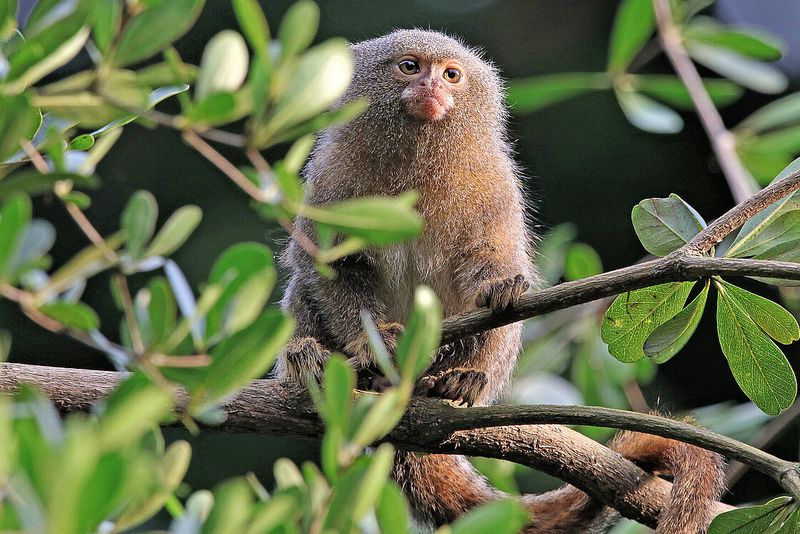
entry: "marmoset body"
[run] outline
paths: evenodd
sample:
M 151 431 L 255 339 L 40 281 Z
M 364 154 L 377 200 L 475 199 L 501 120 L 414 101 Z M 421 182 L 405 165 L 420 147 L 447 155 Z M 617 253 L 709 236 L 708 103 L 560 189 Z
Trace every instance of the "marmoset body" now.
M 372 316 L 390 353 L 410 310 L 416 285 L 427 284 L 439 296 L 445 317 L 485 306 L 497 311 L 513 306 L 536 279 L 520 176 L 507 135 L 503 84 L 496 68 L 477 51 L 441 33 L 418 30 L 401 30 L 353 45 L 356 72 L 342 102 L 368 97 L 368 110 L 351 122 L 320 134 L 304 173 L 307 185 L 306 203 L 317 205 L 369 195 L 395 195 L 413 189 L 419 193 L 418 210 L 425 219 L 424 232 L 412 242 L 361 251 L 335 263 L 336 276 L 331 279 L 318 275 L 311 258 L 293 238 L 283 259 L 292 272 L 282 306 L 297 319 L 296 335 L 279 359 L 276 371 L 281 380 L 300 382 L 307 373 L 318 376 L 331 351 L 344 353 L 358 371 L 375 368 L 359 317 L 363 309 Z M 509 382 L 521 345 L 521 324 L 516 322 L 443 347 L 419 384 L 418 391 L 473 406 L 494 403 Z M 670 440 L 623 432 L 611 447 L 633 461 L 675 472 L 676 484 L 670 508 L 662 513 L 660 533 L 702 532 L 710 520 L 710 506 L 721 490 L 718 456 Z M 414 515 L 420 522 L 433 526 L 451 522 L 475 506 L 502 496 L 462 456 L 397 453 L 393 475 L 409 499 Z M 615 513 L 572 486 L 544 494 L 521 497 L 533 514 L 528 533 L 604 532 Z M 313 239 L 315 232 L 312 222 L 298 217 L 295 229 Z

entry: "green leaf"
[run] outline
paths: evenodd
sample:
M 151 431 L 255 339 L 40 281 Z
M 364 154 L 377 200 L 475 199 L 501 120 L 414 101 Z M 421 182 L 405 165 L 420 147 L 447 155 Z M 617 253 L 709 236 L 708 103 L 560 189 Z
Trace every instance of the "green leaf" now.
M 230 320 L 231 311 L 238 307 L 237 301 L 247 296 L 241 293 L 251 278 L 261 278 L 267 283 L 267 287 L 271 290 L 276 278 L 272 254 L 269 248 L 259 243 L 240 243 L 230 247 L 217 259 L 212 268 L 209 278 L 209 283 L 214 284 L 224 285 L 224 289 L 218 301 L 209 311 L 206 320 L 206 339 L 211 339 L 223 332 L 228 332 L 231 327 Z
M 167 220 L 151 242 L 144 254 L 146 256 L 167 256 L 179 248 L 189 237 L 194 231 L 199 224 L 202 218 L 202 210 L 198 207 L 194 205 L 186 205 L 176 210 Z
M 414 192 L 407 192 L 395 197 L 361 197 L 317 207 L 305 206 L 299 210 L 300 214 L 334 230 L 353 236 L 359 237 L 371 243 L 385 245 L 409 239 L 419 234 L 423 226 L 423 219 L 413 208 L 419 196 Z
M 395 357 L 404 383 L 410 386 L 430 364 L 439 346 L 441 330 L 442 311 L 441 304 L 432 289 L 426 286 L 418 286 L 415 291 L 414 298 L 414 307 L 408 319 L 405 330 L 398 340 Z
M 387 482 L 381 490 L 379 498 L 375 510 L 375 514 L 381 534 L 409 534 L 412 532 L 409 524 L 409 514 L 408 505 L 402 492 L 394 482 Z
M 655 19 L 652 4 L 649 0 L 624 0 L 618 7 L 611 35 L 608 64 L 608 71 L 620 72 L 624 71 L 652 34 L 655 27 Z
M 628 121 L 639 129 L 653 133 L 678 133 L 683 127 L 683 120 L 675 111 L 639 93 L 633 91 L 618 89 L 615 93 L 619 104 Z
M 757 213 L 746 222 L 744 224 L 738 234 L 734 242 L 725 254 L 731 258 L 742 246 L 740 243 L 749 241 L 754 239 L 782 215 L 790 211 L 800 209 L 800 195 L 795 193 L 786 196 L 772 204 L 765 209 Z M 788 165 L 772 182 L 780 180 L 789 175 L 800 170 L 800 157 Z
M 747 534 L 751 533 L 758 534 L 766 532 L 768 527 L 792 504 L 792 498 L 783 496 L 771 500 L 763 505 L 739 508 L 720 514 L 714 518 L 708 530 L 708 534 L 728 534 L 735 533 Z
M 113 60 L 114 65 L 123 66 L 141 61 L 163 50 L 180 37 L 193 25 L 204 4 L 204 0 L 163 0 L 149 4 L 149 7 L 128 21 L 124 28 L 117 45 Z
M 0 40 L 5 40 L 17 27 L 16 17 L 17 7 L 17 0 L 0 0 Z
M 770 250 L 789 244 L 796 246 L 800 240 L 800 210 L 792 210 L 784 213 L 765 226 L 758 227 L 742 239 L 736 241 L 726 253 L 726 257 L 750 257 L 769 253 Z
M 353 390 L 355 386 L 355 372 L 340 356 L 334 356 L 326 362 L 323 378 L 323 391 L 325 404 L 324 409 L 319 412 L 324 415 L 325 422 L 328 427 L 344 429 L 348 425 L 353 401 Z
M 257 0 L 233 0 L 233 6 L 237 20 L 245 36 L 256 54 L 266 56 L 270 38 L 269 28 L 263 12 Z
M 715 19 L 708 17 L 696 17 L 683 29 L 683 36 L 689 42 L 705 44 L 723 48 L 751 58 L 766 61 L 775 61 L 782 58 L 785 44 L 773 34 L 753 28 L 738 28 L 720 24 Z
M 800 531 L 800 507 L 799 509 L 795 503 L 793 510 L 783 524 L 778 530 L 774 531 L 774 534 L 794 534 Z
M 157 219 L 158 209 L 155 197 L 147 191 L 139 190 L 132 196 L 121 215 L 121 228 L 126 232 L 126 249 L 133 259 L 137 259 L 142 256 L 145 247 L 153 235 Z
M 787 310 L 777 303 L 754 293 L 750 292 L 723 280 L 717 282 L 724 287 L 729 298 L 736 301 L 741 309 L 763 330 L 771 337 L 780 343 L 787 345 L 800 338 L 800 327 L 794 316 Z
M 573 243 L 567 250 L 565 258 L 564 271 L 564 276 L 565 280 L 576 280 L 589 277 L 603 272 L 602 262 L 598 254 L 590 245 L 583 243 Z
M 672 194 L 667 198 L 653 198 L 644 200 L 634 207 L 631 215 L 632 223 L 637 235 L 643 246 L 649 252 L 657 256 L 665 256 L 689 242 L 698 233 L 705 227 L 705 223 L 690 206 L 677 195 Z
M 729 79 L 754 91 L 771 94 L 783 92 L 788 86 L 788 80 L 782 72 L 773 66 L 751 59 L 727 49 L 700 43 L 687 43 L 687 50 L 693 59 Z
M 725 285 L 715 282 L 718 290 L 717 325 L 720 343 L 735 379 L 744 393 L 764 412 L 771 415 L 776 415 L 793 404 L 797 391 L 797 382 L 793 371 L 782 351 L 756 324 Z
M 294 328 L 294 321 L 284 315 L 279 311 L 272 309 L 265 311 L 246 328 L 226 338 L 211 351 L 213 362 L 202 370 L 202 378 L 194 390 L 205 397 L 197 400 L 202 401 L 201 409 L 217 404 L 240 389 L 250 381 L 263 375 L 270 367 L 276 358 L 278 351 L 290 338 Z
M 520 502 L 515 499 L 503 499 L 488 503 L 474 509 L 450 525 L 450 533 L 455 534 L 482 534 L 488 532 L 495 534 L 513 534 L 519 532 L 529 519 L 528 514 Z
M 92 30 L 95 43 L 102 53 L 106 53 L 112 41 L 120 29 L 123 10 L 123 6 L 121 0 L 106 0 L 93 3 L 91 19 L 92 21 Z
M 643 349 L 646 340 L 655 329 L 672 318 L 681 310 L 695 282 L 674 282 L 649 287 L 625 293 L 618 296 L 606 313 L 601 329 L 602 340 L 608 344 L 609 352 L 621 362 L 634 362 L 646 356 Z
M 353 66 L 352 52 L 347 42 L 341 39 L 331 39 L 312 48 L 298 59 L 275 101 L 272 110 L 263 127 L 258 128 L 255 136 L 257 145 L 261 146 L 281 132 L 316 116 L 330 106 L 344 93 L 352 78 Z
M 186 119 L 193 123 L 212 124 L 219 124 L 235 120 L 237 108 L 237 100 L 234 94 L 225 92 L 213 94 L 193 105 L 185 114 Z
M 209 534 L 239 534 L 246 531 L 246 528 L 254 502 L 254 495 L 245 477 L 237 477 L 223 482 L 214 490 L 214 507 L 203 527 L 203 532 Z
M 65 180 L 71 181 L 73 187 L 80 188 L 95 188 L 99 186 L 99 181 L 96 177 L 64 172 L 55 172 L 46 174 L 42 174 L 34 169 L 19 171 L 4 179 L 0 180 L 0 200 L 3 200 L 16 193 L 23 192 L 32 195 L 36 195 L 52 191 L 55 184 L 60 181 Z
M 800 122 L 800 92 L 797 92 L 771 102 L 760 108 L 740 123 L 736 128 L 738 130 L 747 129 L 760 132 Z
M 349 532 L 353 525 L 357 524 L 367 512 L 377 501 L 380 496 L 381 489 L 386 483 L 391 468 L 394 455 L 394 448 L 388 444 L 381 444 L 372 456 L 362 456 L 353 464 L 337 482 L 333 488 L 330 504 L 324 522 L 323 529 L 332 529 L 337 532 Z
M 311 0 L 301 0 L 294 3 L 285 14 L 278 31 L 278 37 L 281 43 L 281 60 L 285 62 L 307 48 L 312 42 L 317 30 L 320 16 L 318 6 Z
M 170 412 L 173 406 L 173 400 L 168 392 L 161 389 L 152 382 L 149 377 L 140 372 L 136 372 L 118 386 L 105 402 L 105 410 L 99 427 L 98 442 L 103 450 L 112 450 L 122 447 L 140 438 L 153 427 L 158 425 Z
M 29 140 L 34 136 L 41 120 L 41 116 L 38 111 L 32 108 L 26 95 L 6 96 L 0 94 L 0 162 L 5 161 L 21 149 L 21 143 Z
M 89 134 L 85 134 L 74 137 L 70 142 L 69 145 L 70 150 L 82 151 L 86 151 L 94 145 L 95 139 L 93 135 Z
M 149 324 L 149 330 L 152 336 L 146 344 L 149 348 L 166 340 L 175 327 L 177 314 L 177 305 L 174 296 L 166 279 L 162 277 L 157 277 L 149 280 L 146 290 L 148 292 L 147 305 L 147 317 Z
M 658 99 L 668 104 L 682 109 L 693 110 L 694 106 L 693 102 L 686 87 L 678 77 L 669 75 L 631 75 L 630 78 L 635 89 Z M 703 84 L 709 96 L 716 105 L 721 107 L 729 104 L 739 99 L 744 91 L 739 85 L 724 79 L 704 79 Z
M 12 261 L 21 243 L 26 228 L 30 221 L 32 208 L 30 199 L 26 195 L 19 193 L 8 199 L 0 208 L 0 281 L 9 280 L 14 273 L 10 272 Z
M 361 98 L 347 103 L 340 107 L 316 116 L 308 120 L 297 126 L 289 128 L 278 134 L 273 137 L 266 136 L 262 131 L 257 134 L 256 145 L 262 148 L 283 142 L 293 140 L 301 136 L 307 135 L 332 126 L 339 124 L 347 123 L 357 117 L 367 109 L 369 101 L 365 98 Z
M 388 434 L 396 425 L 402 416 L 408 399 L 408 390 L 391 389 L 380 395 L 358 399 L 354 412 L 356 416 L 352 418 L 355 426 L 350 442 L 354 445 L 360 447 L 366 447 L 371 445 Z M 408 384 L 409 391 L 413 384 Z M 364 412 L 365 407 L 369 408 Z
M 84 331 L 95 330 L 99 328 L 100 322 L 98 316 L 90 307 L 85 304 L 80 302 L 72 303 L 61 301 L 50 303 L 39 306 L 39 311 L 69 328 Z
M 546 75 L 523 79 L 514 80 L 509 83 L 507 98 L 508 105 L 516 113 L 530 113 L 551 105 L 591 91 L 611 89 L 612 85 L 608 75 L 604 73 L 570 73 Z
M 646 340 L 643 348 L 645 355 L 656 363 L 663 363 L 669 360 L 683 348 L 697 329 L 703 314 L 710 284 L 707 280 L 704 288 L 691 303 L 673 317 L 655 329 Z
M 83 0 L 72 2 L 39 2 L 28 19 L 25 32 L 25 39 L 9 58 L 9 69 L 5 81 L 5 94 L 16 94 L 68 62 L 81 50 L 90 33 L 89 28 L 85 26 L 90 13 L 90 2 Z
M 201 101 L 213 94 L 223 92 L 234 92 L 238 90 L 244 81 L 248 71 L 249 59 L 247 47 L 243 38 L 238 32 L 231 30 L 223 30 L 214 36 L 205 47 L 202 57 L 195 87 L 195 101 Z

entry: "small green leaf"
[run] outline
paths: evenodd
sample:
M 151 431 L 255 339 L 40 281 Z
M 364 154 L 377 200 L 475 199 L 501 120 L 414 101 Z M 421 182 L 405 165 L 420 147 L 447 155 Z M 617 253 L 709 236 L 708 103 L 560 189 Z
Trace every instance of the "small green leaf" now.
M 775 61 L 782 58 L 785 45 L 775 35 L 752 28 L 737 28 L 721 24 L 711 17 L 696 17 L 684 28 L 683 35 L 688 42 L 695 42 L 720 47 L 754 59 L 766 61 Z
M 693 110 L 694 106 L 693 102 L 686 87 L 678 77 L 669 75 L 631 75 L 630 78 L 635 89 L 668 104 L 682 109 Z M 739 85 L 724 79 L 704 79 L 703 84 L 709 96 L 716 105 L 721 107 L 729 104 L 739 99 L 744 91 Z
M 99 429 L 98 442 L 103 450 L 112 450 L 123 447 L 140 438 L 153 427 L 158 425 L 170 412 L 173 406 L 173 401 L 169 393 L 152 383 L 150 379 L 141 372 L 136 372 L 119 385 L 105 401 L 105 410 Z
M 705 223 L 693 209 L 677 195 L 672 194 L 667 198 L 655 198 L 643 200 L 633 208 L 631 216 L 632 222 L 637 235 L 642 244 L 647 251 L 657 256 L 665 256 L 686 244 L 705 227 Z
M 11 269 L 14 258 L 22 242 L 25 230 L 30 221 L 32 208 L 30 198 L 19 192 L 7 200 L 0 208 L 0 281 L 9 280 L 14 274 Z
M 354 445 L 361 447 L 366 447 L 371 445 L 388 434 L 396 425 L 402 416 L 407 403 L 408 393 L 399 389 L 390 389 L 378 397 L 360 398 L 357 403 L 355 411 L 356 415 L 353 422 L 357 425 L 350 441 Z M 362 411 L 365 405 L 369 406 L 365 414 Z M 364 416 L 358 417 L 362 412 Z
M 158 212 L 158 207 L 155 197 L 147 191 L 139 190 L 132 196 L 121 215 L 121 227 L 126 233 L 126 249 L 134 259 L 141 257 L 145 247 L 151 238 L 155 228 Z
M 639 360 L 645 356 L 643 348 L 646 340 L 655 329 L 672 318 L 681 310 L 695 282 L 673 282 L 649 287 L 625 293 L 618 296 L 606 313 L 601 329 L 602 340 L 608 344 L 609 352 L 620 361 L 631 362 Z
M 573 243 L 567 250 L 565 258 L 564 269 L 564 278 L 569 281 L 582 279 L 602 273 L 603 269 L 601 260 L 597 252 L 590 245 L 583 243 Z
M 94 145 L 95 139 L 91 134 L 85 134 L 74 137 L 70 142 L 69 146 L 70 150 L 74 150 L 83 151 L 87 150 Z
M 121 1 L 117 0 L 107 0 L 93 3 L 91 19 L 92 21 L 92 30 L 95 43 L 100 51 L 105 53 L 119 30 L 122 18 L 123 6 Z
M 2 0 L 0 3 L 0 41 L 5 40 L 16 29 L 17 25 L 16 15 L 17 9 L 17 0 Z
M 609 76 L 605 73 L 587 72 L 589 73 L 571 73 L 547 75 L 510 81 L 507 96 L 507 102 L 515 113 L 529 113 L 588 92 L 598 90 L 611 89 L 612 85 Z
M 209 283 L 214 284 L 224 285 L 224 289 L 219 299 L 208 313 L 206 320 L 206 339 L 212 339 L 223 331 L 227 332 L 230 327 L 230 312 L 237 307 L 237 301 L 241 291 L 251 278 L 258 277 L 263 278 L 270 290 L 275 282 L 276 276 L 272 254 L 269 248 L 259 243 L 240 243 L 230 247 L 217 259 L 212 268 L 209 278 Z
M 683 127 L 683 120 L 675 111 L 639 93 L 628 90 L 616 90 L 615 93 L 619 104 L 628 121 L 639 129 L 653 133 L 678 133 Z
M 80 302 L 74 303 L 70 303 L 60 301 L 40 306 L 38 310 L 67 327 L 83 331 L 89 331 L 99 328 L 100 322 L 96 313 L 88 306 Z
M 281 60 L 285 62 L 307 48 L 312 42 L 317 30 L 320 16 L 318 6 L 311 0 L 301 0 L 294 3 L 285 14 L 278 31 L 278 37 L 281 43 Z
M 402 492 L 394 482 L 387 482 L 381 490 L 379 498 L 375 510 L 376 517 L 381 534 L 409 534 L 412 532 L 408 521 L 409 516 L 408 505 Z
M 766 532 L 769 526 L 793 503 L 790 497 L 782 496 L 771 500 L 763 505 L 739 508 L 718 515 L 714 519 L 708 529 L 708 534 L 729 534 L 733 533 L 740 534 L 758 534 Z
M 727 49 L 700 43 L 687 43 L 687 50 L 694 60 L 700 63 L 731 80 L 741 85 L 758 92 L 771 94 L 783 92 L 788 87 L 788 81 L 785 75 L 775 67 L 749 58 Z
M 286 458 L 281 458 L 276 460 L 273 467 L 273 471 L 277 487 L 282 489 L 294 486 L 301 487 L 305 487 L 305 482 L 302 474 L 294 462 Z
M 323 390 L 325 402 L 324 411 L 326 425 L 335 428 L 345 428 L 348 424 L 353 401 L 353 390 L 355 386 L 355 372 L 341 357 L 335 356 L 326 362 L 323 380 L 324 386 Z
M 655 19 L 652 4 L 649 0 L 624 0 L 618 7 L 611 35 L 608 64 L 608 70 L 618 72 L 624 71 L 638 52 L 647 41 L 655 29 Z
M 23 143 L 33 137 L 41 121 L 41 117 L 36 110 L 31 107 L 27 96 L 23 95 L 9 96 L 0 95 L 0 162 L 4 161 L 19 151 Z
M 278 134 L 273 137 L 269 137 L 264 135 L 263 131 L 258 133 L 257 146 L 264 148 L 278 143 L 290 141 L 302 136 L 307 135 L 332 126 L 349 122 L 357 117 L 367 109 L 369 101 L 365 98 L 361 98 L 347 103 L 338 108 L 325 112 L 310 119 L 297 126 L 289 128 Z
M 167 220 L 151 242 L 144 254 L 146 256 L 167 256 L 179 248 L 190 236 L 199 224 L 202 218 L 202 212 L 199 207 L 192 205 L 187 205 L 176 210 Z
M 254 504 L 254 495 L 245 477 L 237 477 L 223 482 L 214 490 L 214 507 L 203 527 L 203 532 L 207 534 L 239 534 L 245 532 L 250 518 L 251 510 Z
M 450 525 L 450 534 L 482 534 L 488 532 L 495 534 L 513 534 L 519 532 L 529 519 L 528 514 L 519 501 L 515 499 L 503 499 L 488 503 L 474 509 Z
M 123 66 L 141 61 L 161 51 L 179 38 L 193 25 L 203 6 L 205 0 L 168 0 L 147 4 L 147 8 L 126 23 L 117 45 L 113 59 L 113 63 L 117 66 Z
M 793 404 L 797 393 L 797 382 L 793 371 L 782 351 L 756 324 L 727 288 L 719 283 L 715 283 L 718 290 L 717 325 L 720 344 L 734 376 L 742 391 L 764 412 L 771 415 L 776 415 Z
M 655 329 L 646 340 L 643 348 L 645 355 L 656 363 L 663 363 L 669 360 L 683 348 L 697 329 L 703 314 L 710 284 L 707 280 L 702 292 L 688 305 L 672 318 Z
M 396 359 L 404 384 L 411 385 L 430 364 L 438 348 L 440 339 L 442 314 L 441 304 L 432 289 L 426 286 L 418 286 L 415 291 L 414 298 L 414 307 L 408 319 L 405 330 L 398 340 L 396 352 Z
M 800 327 L 794 316 L 787 310 L 777 303 L 720 279 L 719 283 L 726 289 L 727 296 L 736 301 L 739 305 L 755 323 L 771 337 L 780 343 L 787 345 L 800 338 Z
M 423 226 L 423 219 L 413 208 L 419 195 L 414 192 L 408 192 L 396 197 L 362 197 L 316 207 L 305 206 L 298 212 L 322 225 L 346 234 L 362 238 L 370 243 L 379 244 L 389 244 L 411 238 L 419 234 Z
M 773 220 L 768 225 L 759 227 L 740 240 L 738 238 L 725 255 L 727 257 L 750 257 L 769 253 L 769 251 L 788 244 L 797 246 L 800 239 L 800 210 L 792 210 L 784 213 Z
M 202 402 L 199 411 L 216 404 L 229 396 L 252 380 L 261 376 L 269 369 L 277 356 L 278 350 L 290 339 L 295 322 L 276 310 L 268 309 L 246 328 L 226 338 L 212 350 L 212 363 L 203 369 L 201 379 L 194 389 L 206 398 L 197 399 Z
M 233 0 L 233 6 L 237 20 L 245 36 L 256 54 L 262 55 L 266 55 L 270 39 L 269 28 L 263 12 L 257 0 Z
M 186 119 L 194 123 L 216 124 L 228 122 L 233 119 L 236 111 L 236 98 L 234 94 L 225 92 L 227 93 L 216 93 L 193 105 L 185 114 Z
M 205 48 L 201 59 L 200 68 L 195 87 L 195 101 L 201 101 L 213 94 L 223 92 L 234 92 L 238 90 L 244 81 L 248 71 L 249 59 L 247 47 L 243 38 L 238 32 L 231 30 L 223 30 L 214 36 L 208 43 Z
M 740 123 L 736 128 L 738 130 L 747 129 L 761 132 L 772 129 L 789 125 L 800 121 L 800 92 L 796 92 L 779 99 L 771 102 L 760 108 Z

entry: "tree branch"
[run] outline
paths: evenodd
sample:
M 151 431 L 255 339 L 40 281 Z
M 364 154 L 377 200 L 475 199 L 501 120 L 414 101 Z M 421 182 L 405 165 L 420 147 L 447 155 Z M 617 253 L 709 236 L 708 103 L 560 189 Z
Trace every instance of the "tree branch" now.
M 531 467 L 562 479 L 617 509 L 625 516 L 655 527 L 661 509 L 668 503 L 671 483 L 645 472 L 615 452 L 568 428 L 552 425 L 502 427 L 493 418 L 507 410 L 517 414 L 522 421 L 515 422 L 512 416 L 504 416 L 502 425 L 533 421 L 540 408 L 539 423 L 551 417 L 562 422 L 577 422 L 572 418 L 558 413 L 559 407 L 526 407 L 456 408 L 444 402 L 425 398 L 412 398 L 404 417 L 386 440 L 403 449 L 432 453 L 473 455 L 510 460 Z M 232 433 L 253 433 L 319 439 L 325 431 L 307 394 L 297 387 L 285 387 L 274 380 L 256 380 L 221 408 L 228 414 L 225 422 L 210 430 Z M 23 383 L 33 384 L 50 397 L 62 413 L 91 410 L 93 405 L 107 396 L 124 377 L 125 373 L 61 368 L 7 363 L 0 365 L 0 392 L 11 393 Z M 580 415 L 580 423 L 605 425 L 616 420 L 594 420 L 590 414 L 597 408 L 568 407 Z M 720 513 L 732 508 L 719 502 L 714 511 Z M 466 429 L 473 423 L 478 429 Z
M 447 344 L 461 338 L 538 315 L 653 285 L 668 282 L 697 280 L 715 275 L 756 276 L 800 280 L 800 264 L 796 263 L 748 259 L 716 258 L 701 256 L 754 215 L 778 200 L 800 189 L 800 169 L 776 182 L 727 212 L 698 234 L 688 243 L 669 256 L 604 273 L 585 279 L 565 283 L 523 295 L 518 305 L 498 313 L 482 308 L 447 318 L 443 321 L 442 334 L 442 344 Z
M 758 188 L 747 170 L 742 163 L 735 149 L 735 136 L 726 128 L 697 71 L 683 44 L 682 35 L 674 23 L 669 0 L 653 0 L 654 8 L 662 46 L 673 67 L 686 88 L 693 102 L 733 196 L 737 203 L 743 202 L 753 194 Z

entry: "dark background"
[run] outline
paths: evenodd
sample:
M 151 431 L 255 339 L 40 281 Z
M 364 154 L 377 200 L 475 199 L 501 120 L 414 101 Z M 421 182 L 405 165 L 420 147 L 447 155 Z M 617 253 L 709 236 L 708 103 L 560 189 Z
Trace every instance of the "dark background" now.
M 678 193 L 709 221 L 732 206 L 731 197 L 711 155 L 709 144 L 695 115 L 684 113 L 685 131 L 675 135 L 653 135 L 635 129 L 625 119 L 610 92 L 596 92 L 579 97 L 530 115 L 512 114 L 510 126 L 520 161 L 528 178 L 524 187 L 536 210 L 536 233 L 562 222 L 575 222 L 581 239 L 599 251 L 606 271 L 633 263 L 644 255 L 630 224 L 630 210 L 640 199 Z M 321 22 L 318 40 L 340 35 L 352 41 L 378 36 L 396 28 L 413 26 L 440 30 L 463 37 L 466 42 L 483 48 L 508 79 L 560 72 L 605 70 L 608 38 L 617 1 L 609 0 L 486 0 L 346 1 L 320 0 Z M 92 194 L 93 205 L 86 213 L 100 230 L 108 233 L 119 227 L 118 216 L 133 191 L 144 188 L 156 194 L 161 210 L 160 222 L 179 206 L 193 202 L 203 208 L 204 221 L 189 242 L 174 255 L 195 287 L 205 279 L 214 260 L 230 244 L 249 240 L 269 243 L 276 251 L 282 247 L 283 233 L 255 215 L 243 194 L 206 161 L 186 147 L 175 132 L 130 126 L 97 171 L 104 185 Z M 679 410 L 742 397 L 734 383 L 714 336 L 712 306 L 699 333 L 679 356 L 661 367 L 656 381 L 645 390 L 649 402 L 668 410 Z M 225 477 L 253 471 L 269 483 L 272 461 L 281 455 L 300 460 L 314 454 L 314 444 L 256 437 L 206 434 L 192 439 L 196 456 L 187 482 L 195 488 L 208 487 Z M 12 361 L 74 367 L 109 368 L 105 357 L 69 340 L 48 333 L 32 325 L 8 302 L 0 301 L 0 327 L 13 333 Z M 797 42 L 800 3 L 790 0 L 724 1 L 716 8 L 718 16 L 768 27 Z M 198 64 L 204 44 L 221 29 L 237 27 L 228 1 L 210 0 L 195 28 L 176 45 L 185 61 Z M 87 243 L 58 203 L 45 198 L 35 202 L 36 215 L 53 221 L 59 233 L 53 256 L 57 266 Z M 107 278 L 91 280 L 84 299 L 100 313 L 105 334 L 116 338 L 118 317 L 109 299 Z M 748 92 L 741 101 L 722 112 L 730 127 L 771 98 Z M 800 43 L 795 42 L 780 65 L 793 79 L 793 89 L 798 90 Z M 273 31 L 291 1 L 263 1 Z M 750 476 L 737 486 L 736 500 L 752 496 L 764 481 Z M 771 451 L 796 459 L 798 438 L 793 432 Z M 665 60 L 660 56 L 646 65 L 646 72 L 670 72 Z M 797 363 L 797 347 L 788 348 L 789 361 Z M 280 157 L 283 146 L 267 154 L 269 158 Z M 238 154 L 222 151 L 236 162 Z M 81 68 L 80 60 L 66 70 Z

